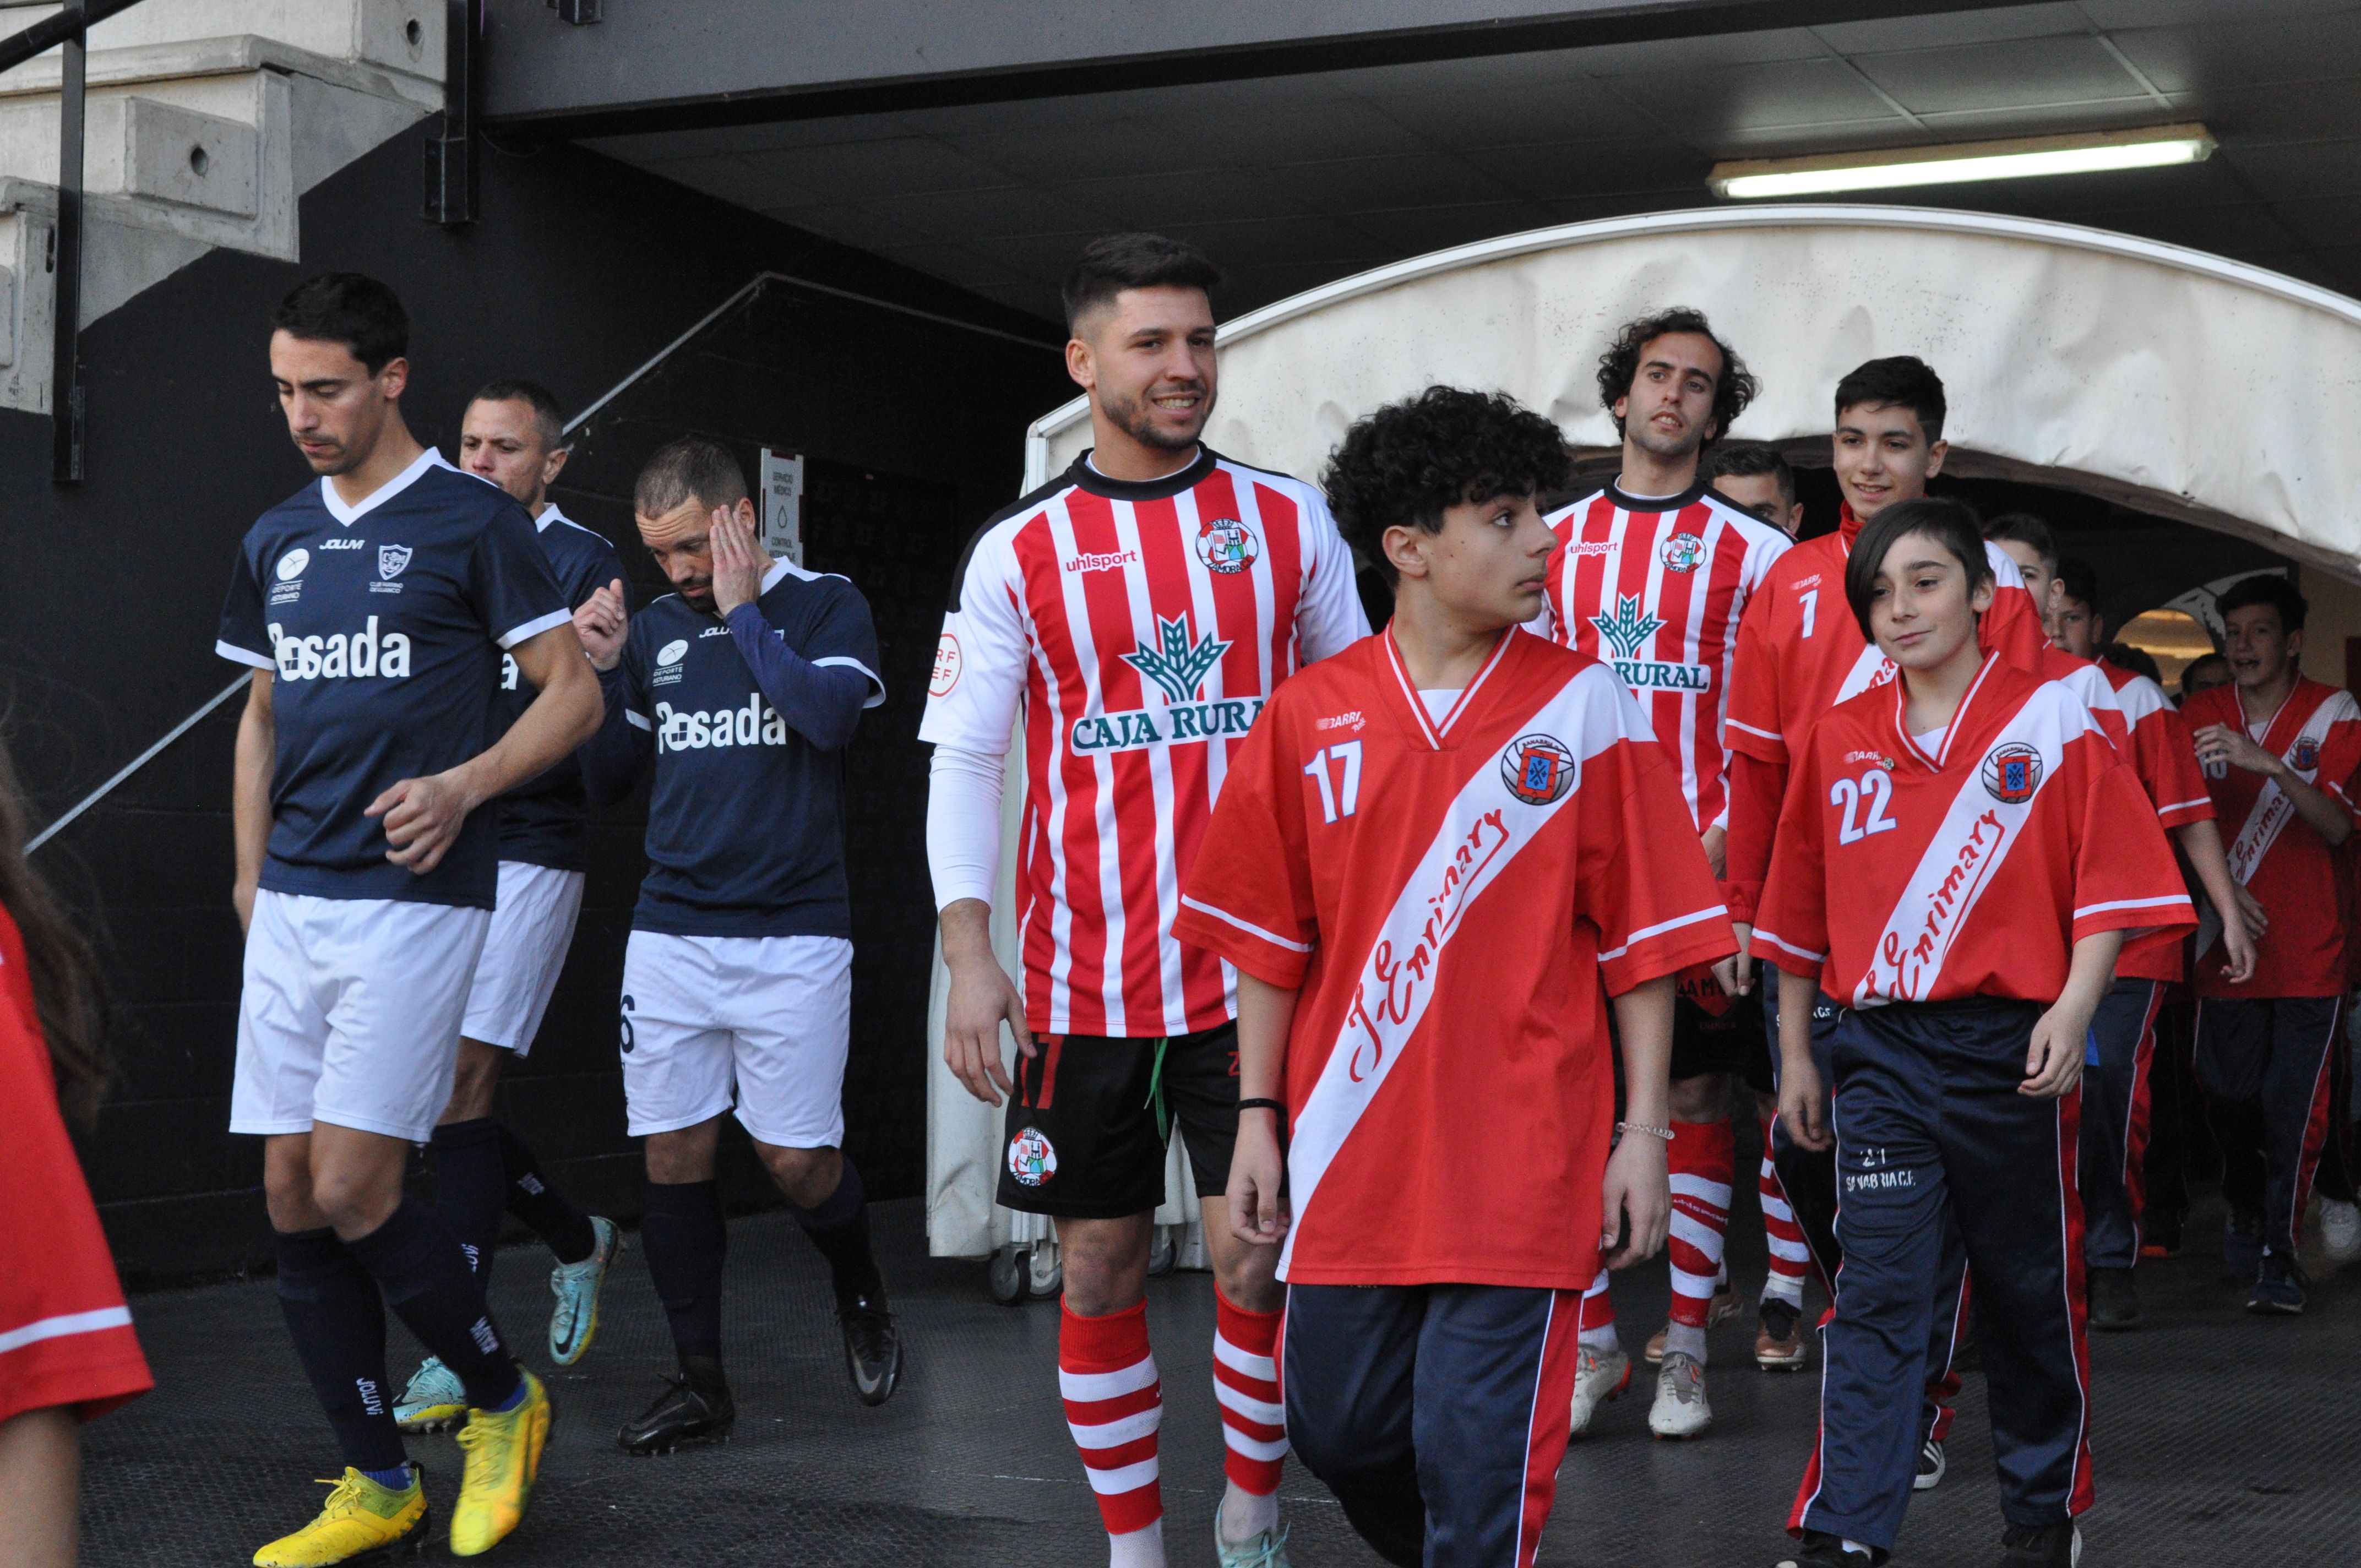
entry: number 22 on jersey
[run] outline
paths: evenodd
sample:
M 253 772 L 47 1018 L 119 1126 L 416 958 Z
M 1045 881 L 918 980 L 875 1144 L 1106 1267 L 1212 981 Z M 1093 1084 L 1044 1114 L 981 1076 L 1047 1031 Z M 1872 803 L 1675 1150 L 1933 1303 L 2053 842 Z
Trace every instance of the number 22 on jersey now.
M 1858 780 L 1841 776 L 1831 784 L 1830 804 L 1839 808 L 1839 845 L 1850 845 L 1873 834 L 1895 828 L 1899 824 L 1888 814 L 1893 786 L 1889 773 L 1882 768 L 1872 768 Z
M 1362 768 L 1362 741 L 1353 740 L 1332 745 L 1316 751 L 1301 771 L 1316 782 L 1325 823 L 1334 823 L 1355 813 Z M 1332 776 L 1332 765 L 1339 776 Z

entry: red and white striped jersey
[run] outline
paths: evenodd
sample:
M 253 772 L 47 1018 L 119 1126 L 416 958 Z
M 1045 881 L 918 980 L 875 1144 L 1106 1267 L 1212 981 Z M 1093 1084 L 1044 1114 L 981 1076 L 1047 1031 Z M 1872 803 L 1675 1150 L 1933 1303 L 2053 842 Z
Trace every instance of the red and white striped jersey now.
M 2339 857 L 2318 833 L 2297 818 L 2293 803 L 2275 781 L 2223 762 L 2203 768 L 2209 792 L 2224 833 L 2232 874 L 2261 902 L 2271 924 L 2257 948 L 2256 973 L 2244 985 L 2231 985 L 2222 978 L 2225 953 L 2218 944 L 2198 959 L 2194 980 L 2200 996 L 2273 998 L 2324 997 L 2345 991 L 2345 927 L 2338 897 Z M 2354 798 L 2361 765 L 2361 710 L 2350 693 L 2300 676 L 2290 696 L 2268 720 L 2250 724 L 2235 685 L 2213 688 L 2189 697 L 2181 715 L 2192 731 L 2218 723 L 2241 729 L 2361 821 Z
M 1082 458 L 1062 477 L 988 521 L 971 543 L 944 625 L 919 739 L 991 755 L 1005 755 L 1021 708 L 1026 725 L 1027 784 L 1016 871 L 1027 1025 L 1038 1033 L 1151 1038 L 1215 1027 L 1235 1013 L 1234 981 L 1210 954 L 1185 950 L 1170 936 L 1180 886 L 1232 759 L 1268 695 L 1301 664 L 1331 654 L 1368 632 L 1350 554 L 1316 488 L 1205 452 L 1185 470 L 1149 484 L 1108 480 Z
M 1727 767 L 1723 730 L 1738 626 L 1748 600 L 1791 543 L 1785 534 L 1727 503 L 1700 483 L 1671 499 L 1633 499 L 1610 486 L 1546 518 L 1559 542 L 1543 609 L 1529 629 L 1610 664 L 1636 695 L 1674 765 L 1698 830 L 1725 822 Z
M 2159 823 L 2168 832 L 2215 816 L 2190 730 L 2155 680 L 2102 661 L 2096 666 L 2109 683 L 2130 733 L 2124 753 L 2157 810 Z M 2178 981 L 2183 978 L 2182 941 L 2144 942 L 2126 948 L 2115 966 L 2118 978 Z
M 1844 582 L 1850 544 L 1862 527 L 1847 504 L 1835 532 L 1803 541 L 1775 561 L 1741 620 L 1727 718 L 1729 749 L 1765 763 L 1750 786 L 1732 790 L 1726 876 L 1737 917 L 1749 919 L 1769 861 L 1792 751 L 1800 748 L 1817 720 L 1837 704 L 1893 678 L 1896 666 L 1862 635 L 1846 598 Z M 2040 674 L 2048 643 L 2015 563 L 1996 545 L 1985 546 L 1995 580 L 1995 598 L 1979 624 L 1979 641 L 2022 671 Z
M 2193 910 L 2152 807 L 2130 769 L 2086 707 L 2062 685 L 2031 676 L 1992 653 L 1931 752 L 1905 732 L 1904 685 L 1866 692 L 1834 707 L 1815 727 L 1791 778 L 1752 940 L 1755 954 L 1856 1007 L 1989 996 L 2051 1003 L 2066 985 L 2074 942 L 2106 930 L 2145 933 L 2194 925 Z
M 0 1212 L 0 1424 L 27 1410 L 69 1405 L 89 1420 L 153 1387 L 99 1220 L 60 1111 L 49 1048 L 40 1029 L 22 938 L 13 917 L 0 909 L 0 1190 L 8 1196 Z
M 1411 687 L 1389 633 L 1371 638 L 1288 682 L 1240 753 L 1185 887 L 1177 934 L 1276 986 L 1301 990 L 1285 1059 L 1292 1227 L 1280 1267 L 1288 1280 L 1329 1284 L 1478 1283 L 1580 1289 L 1593 1277 L 1614 1097 L 1606 996 L 1733 951 L 1733 935 L 1673 775 L 1635 701 L 1609 668 L 1576 652 L 1513 630 L 1439 722 Z

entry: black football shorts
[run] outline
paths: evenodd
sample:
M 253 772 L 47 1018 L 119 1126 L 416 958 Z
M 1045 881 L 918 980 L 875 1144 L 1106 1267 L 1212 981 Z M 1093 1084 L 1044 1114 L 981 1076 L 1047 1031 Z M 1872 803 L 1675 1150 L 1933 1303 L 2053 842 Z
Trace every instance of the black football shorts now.
M 997 1201 L 1011 1210 L 1071 1218 L 1115 1218 L 1152 1211 L 1163 1201 L 1167 1141 L 1176 1124 L 1184 1141 L 1199 1197 L 1221 1196 L 1226 1189 L 1237 1126 L 1238 1069 L 1235 1024 L 1166 1039 L 1037 1035 L 1035 1056 L 1016 1058 L 1016 1090 L 1007 1104 Z

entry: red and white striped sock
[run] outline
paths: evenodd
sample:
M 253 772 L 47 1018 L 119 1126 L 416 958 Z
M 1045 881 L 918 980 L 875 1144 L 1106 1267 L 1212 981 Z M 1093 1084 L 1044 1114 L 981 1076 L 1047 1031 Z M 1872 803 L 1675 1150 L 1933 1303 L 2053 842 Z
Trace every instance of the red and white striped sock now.
M 1808 1259 L 1806 1245 L 1778 1179 L 1770 1153 L 1773 1126 L 1770 1117 L 1762 1118 L 1763 1150 L 1758 1179 L 1758 1191 L 1765 1234 L 1769 1268 L 1763 1294 L 1764 1299 L 1779 1299 L 1800 1310 Z
M 1610 1275 L 1603 1266 L 1581 1297 L 1577 1318 L 1578 1340 L 1581 1344 L 1601 1353 L 1613 1351 L 1620 1348 L 1610 1292 Z
M 1128 1310 L 1101 1317 L 1082 1318 L 1061 1304 L 1059 1360 L 1060 1388 L 1069 1424 L 1110 1536 L 1124 1537 L 1159 1525 L 1161 1516 L 1157 1436 L 1161 1416 L 1160 1383 L 1149 1344 L 1144 1300 Z
M 1243 1542 L 1276 1527 L 1278 1492 L 1288 1449 L 1279 1372 L 1275 1359 L 1282 1317 L 1280 1311 L 1251 1312 L 1232 1303 L 1217 1288 L 1213 1377 L 1225 1445 L 1224 1474 L 1228 1484 L 1222 1512 L 1225 1539 Z
M 1675 1329 L 1695 1329 L 1697 1335 L 1680 1335 L 1680 1345 L 1668 1334 L 1666 1349 L 1683 1348 L 1703 1359 L 1699 1349 L 1722 1259 L 1734 1169 L 1734 1136 L 1728 1119 L 1708 1123 L 1673 1121 L 1668 1168 L 1673 1210 L 1668 1247 L 1673 1291 L 1670 1315 Z

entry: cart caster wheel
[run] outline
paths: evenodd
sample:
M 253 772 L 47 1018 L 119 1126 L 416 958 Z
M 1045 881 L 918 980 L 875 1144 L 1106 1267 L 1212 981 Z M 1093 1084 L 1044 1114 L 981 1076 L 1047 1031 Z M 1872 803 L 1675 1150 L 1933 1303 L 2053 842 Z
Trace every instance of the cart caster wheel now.
M 1174 1273 L 1177 1262 L 1177 1241 L 1172 1227 L 1159 1225 L 1153 1228 L 1148 1272 L 1151 1277 L 1163 1277 Z
M 1037 1299 L 1056 1299 L 1062 1291 L 1062 1264 L 1060 1254 L 1053 1243 L 1037 1243 L 1031 1250 L 1029 1262 L 1027 1266 L 1030 1296 Z
M 994 1252 L 988 1265 L 987 1284 L 989 1294 L 995 1303 L 1007 1307 L 1016 1307 L 1025 1304 L 1028 1292 L 1029 1265 L 1016 1245 L 1003 1245 Z

